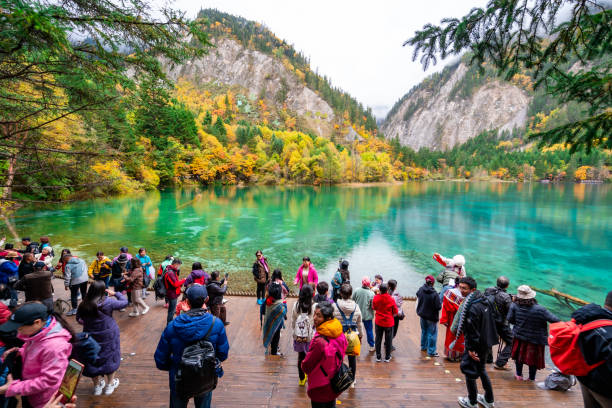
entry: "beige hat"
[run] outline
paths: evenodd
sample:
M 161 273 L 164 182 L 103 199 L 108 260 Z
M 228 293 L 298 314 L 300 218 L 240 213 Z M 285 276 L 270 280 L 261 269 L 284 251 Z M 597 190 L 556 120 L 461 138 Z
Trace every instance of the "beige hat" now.
M 517 298 L 522 299 L 532 299 L 536 297 L 536 292 L 527 285 L 522 285 L 518 287 L 517 292 Z
M 18 252 L 14 251 L 7 251 L 7 252 L 4 256 L 4 258 L 15 258 L 19 257 L 19 256 Z

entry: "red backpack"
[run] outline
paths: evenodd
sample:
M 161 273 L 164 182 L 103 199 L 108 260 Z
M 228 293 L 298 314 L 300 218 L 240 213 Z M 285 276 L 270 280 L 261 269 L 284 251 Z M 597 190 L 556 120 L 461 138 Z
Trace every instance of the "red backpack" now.
M 587 364 L 578 344 L 579 336 L 583 332 L 607 326 L 612 326 L 612 320 L 603 319 L 593 321 L 583 325 L 577 324 L 573 318 L 570 322 L 559 322 L 550 324 L 548 340 L 550 350 L 551 358 L 553 362 L 563 374 L 579 376 L 585 376 L 592 370 L 604 363 L 605 360 L 592 365 Z

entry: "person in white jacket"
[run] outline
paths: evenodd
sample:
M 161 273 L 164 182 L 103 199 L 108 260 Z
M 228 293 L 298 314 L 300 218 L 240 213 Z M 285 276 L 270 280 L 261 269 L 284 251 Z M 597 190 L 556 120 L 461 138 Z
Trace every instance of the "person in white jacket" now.
M 83 299 L 85 298 L 87 290 L 88 274 L 88 268 L 84 260 L 73 255 L 68 251 L 64 256 L 63 261 L 65 265 L 64 276 L 65 289 L 70 290 L 72 310 L 66 313 L 67 316 L 75 315 L 77 310 L 78 300 L 78 292 L 80 291 Z
M 37 254 L 35 254 L 35 258 L 37 262 L 42 262 L 44 263 L 47 270 L 52 270 L 53 266 L 52 262 L 53 260 L 52 249 L 50 246 L 46 246 L 42 248 L 41 253 Z
M 441 302 L 445 292 L 457 286 L 459 279 L 466 276 L 465 257 L 459 254 L 454 256 L 453 258 L 447 258 L 437 253 L 435 253 L 432 258 L 446 268 L 437 276 L 437 281 L 442 284 L 442 289 L 439 294 Z
M 359 340 L 363 338 L 362 314 L 358 304 L 351 298 L 352 294 L 352 288 L 350 284 L 345 283 L 340 286 L 340 297 L 337 302 L 338 303 L 333 304 L 334 310 L 334 317 L 338 319 L 342 324 L 345 331 L 349 328 L 357 329 Z M 356 378 L 356 356 L 347 355 L 349 366 L 353 374 L 354 378 Z M 354 388 L 355 382 L 350 386 Z

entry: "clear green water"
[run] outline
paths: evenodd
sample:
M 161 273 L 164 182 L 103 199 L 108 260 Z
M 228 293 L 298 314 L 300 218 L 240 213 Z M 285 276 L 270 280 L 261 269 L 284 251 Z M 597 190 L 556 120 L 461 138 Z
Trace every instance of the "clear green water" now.
M 562 185 L 432 182 L 387 186 L 347 187 L 221 187 L 153 192 L 133 197 L 85 202 L 59 207 L 21 210 L 10 220 L 19 234 L 32 236 L 49 235 L 55 248 L 68 247 L 90 260 L 98 249 L 114 256 L 123 244 L 133 252 L 140 246 L 145 246 L 156 263 L 167 254 L 177 255 L 188 263 L 199 260 L 210 270 L 230 271 L 234 285 L 251 286 L 250 270 L 256 249 L 263 249 L 272 266 L 293 277 L 303 255 L 309 255 L 322 276 L 329 278 L 337 266 L 339 256 L 348 259 L 354 282 L 376 273 L 399 280 L 402 294 L 413 294 L 425 275 L 437 273 L 441 268 L 430 258 L 435 251 L 450 257 L 458 253 L 465 255 L 468 274 L 475 276 L 482 287 L 491 286 L 500 273 L 509 276 L 513 291 L 519 284 L 529 284 L 546 289 L 553 288 L 600 304 L 612 285 L 612 188 L 608 185 Z M 545 305 L 553 306 L 556 301 L 537 295 Z M 9 235 L 6 225 L 2 225 L 0 233 Z

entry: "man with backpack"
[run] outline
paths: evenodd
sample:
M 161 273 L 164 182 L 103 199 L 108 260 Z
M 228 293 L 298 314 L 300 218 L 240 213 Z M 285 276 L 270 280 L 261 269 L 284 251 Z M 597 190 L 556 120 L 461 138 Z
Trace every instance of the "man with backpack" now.
M 467 397 L 459 397 L 458 402 L 461 407 L 468 408 L 477 408 L 479 403 L 484 408 L 494 407 L 494 396 L 491 382 L 486 371 L 486 362 L 489 349 L 498 342 L 498 336 L 496 332 L 494 318 L 492 310 L 493 306 L 488 299 L 477 290 L 477 282 L 471 277 L 464 277 L 459 280 L 459 286 L 468 289 L 469 294 L 459 308 L 456 331 L 458 337 L 463 332 L 465 339 L 465 352 L 459 367 L 466 378 L 466 384 L 468 393 Z M 478 394 L 476 380 L 480 377 L 485 394 Z
M 594 304 L 587 305 L 575 311 L 571 316 L 577 325 L 583 325 L 579 331 L 577 345 L 582 355 L 581 365 L 568 359 L 566 363 L 574 369 L 584 366 L 585 373 L 575 372 L 581 386 L 584 404 L 584 408 L 603 408 L 612 407 L 612 290 L 606 296 L 604 307 Z M 549 339 L 553 361 L 565 372 L 563 363 L 555 360 L 553 328 L 551 324 L 551 335 Z M 586 324 L 601 326 L 597 328 L 590 329 Z M 566 374 L 573 374 L 572 371 Z
M 512 302 L 512 296 L 506 292 L 509 285 L 509 279 L 504 276 L 500 276 L 497 280 L 496 287 L 487 288 L 484 293 L 494 307 L 495 311 L 495 320 L 497 332 L 504 345 L 498 353 L 497 358 L 494 364 L 494 368 L 501 370 L 505 369 L 512 352 L 513 340 L 512 331 L 507 320 L 507 316 Z M 493 363 L 493 358 L 492 351 L 490 351 L 487 363 Z
M 212 399 L 212 392 L 216 386 L 218 378 L 224 374 L 220 363 L 228 358 L 229 346 L 225 328 L 221 320 L 206 312 L 202 307 L 209 297 L 206 288 L 200 285 L 194 285 L 186 291 L 186 295 L 190 310 L 180 315 L 168 324 L 161 337 L 154 355 L 157 368 L 169 372 L 170 392 L 170 408 L 186 408 L 189 401 L 192 397 L 196 408 L 210 408 Z

